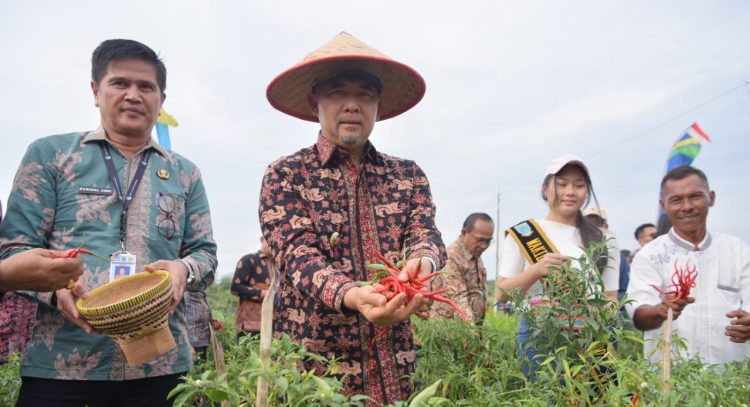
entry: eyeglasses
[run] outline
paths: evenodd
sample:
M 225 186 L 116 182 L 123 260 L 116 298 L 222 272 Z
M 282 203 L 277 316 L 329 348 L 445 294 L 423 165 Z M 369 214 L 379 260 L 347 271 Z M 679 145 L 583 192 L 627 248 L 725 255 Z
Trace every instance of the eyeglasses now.
M 484 245 L 490 245 L 493 241 L 495 239 L 491 238 L 480 238 L 470 232 L 469 234 L 477 241 L 477 243 Z
M 172 218 L 172 214 L 176 206 L 175 198 L 170 194 L 166 193 L 159 193 L 156 198 L 156 202 L 159 209 L 164 212 L 165 218 L 160 221 L 157 226 L 160 234 L 161 235 L 168 240 L 172 240 L 174 236 L 176 228 L 175 222 Z

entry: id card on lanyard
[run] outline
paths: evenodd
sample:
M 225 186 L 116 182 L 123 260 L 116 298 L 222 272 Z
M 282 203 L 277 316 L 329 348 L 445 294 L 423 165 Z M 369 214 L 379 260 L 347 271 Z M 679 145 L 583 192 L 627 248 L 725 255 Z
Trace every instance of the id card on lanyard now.
M 126 250 L 127 222 L 128 211 L 144 174 L 150 158 L 151 153 L 150 149 L 143 152 L 139 165 L 124 197 L 122 191 L 121 184 L 112 160 L 110 149 L 105 141 L 100 146 L 107 170 L 118 200 L 122 202 L 122 210 L 120 218 L 120 231 L 119 235 L 120 243 L 120 249 L 111 255 L 110 259 L 109 276 L 109 281 L 113 281 L 118 278 L 136 273 L 136 255 L 130 253 Z

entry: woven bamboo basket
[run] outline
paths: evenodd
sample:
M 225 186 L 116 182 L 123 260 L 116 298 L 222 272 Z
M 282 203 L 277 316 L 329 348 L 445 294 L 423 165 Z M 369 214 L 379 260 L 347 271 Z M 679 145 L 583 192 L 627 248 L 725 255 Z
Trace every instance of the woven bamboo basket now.
M 96 331 L 107 335 L 113 339 L 122 351 L 129 365 L 136 366 L 175 348 L 176 344 L 168 326 L 168 312 L 173 296 L 170 274 L 163 269 L 152 272 L 140 272 L 133 275 L 121 278 L 92 290 L 87 298 L 78 299 L 76 305 L 83 318 Z

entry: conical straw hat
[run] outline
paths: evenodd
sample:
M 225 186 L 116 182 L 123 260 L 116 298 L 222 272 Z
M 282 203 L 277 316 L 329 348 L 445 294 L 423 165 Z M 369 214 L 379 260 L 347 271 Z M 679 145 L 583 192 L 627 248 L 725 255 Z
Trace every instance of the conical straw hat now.
M 308 96 L 311 92 L 313 81 L 329 77 L 339 72 L 350 69 L 358 69 L 369 73 L 379 78 L 383 86 L 381 97 L 381 106 L 378 120 L 384 120 L 398 115 L 410 109 L 420 101 L 426 89 L 424 80 L 415 70 L 406 65 L 392 59 L 345 32 L 341 32 L 331 40 L 309 54 L 302 60 L 273 79 L 267 89 L 267 98 L 273 107 L 287 114 L 308 121 L 318 122 L 317 117 L 313 115 L 308 102 Z

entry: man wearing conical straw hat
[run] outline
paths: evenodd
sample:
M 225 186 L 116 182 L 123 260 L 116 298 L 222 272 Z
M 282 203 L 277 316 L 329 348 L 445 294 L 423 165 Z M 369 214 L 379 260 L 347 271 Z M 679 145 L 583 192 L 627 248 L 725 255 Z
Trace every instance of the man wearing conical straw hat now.
M 406 259 L 399 278 L 404 282 L 418 267 L 424 276 L 441 267 L 445 259 L 445 248 L 434 221 L 435 211 L 427 178 L 415 162 L 380 153 L 369 140 L 375 121 L 394 117 L 416 105 L 425 92 L 425 81 L 411 68 L 390 58 L 346 33 L 342 32 L 273 80 L 267 88 L 267 97 L 275 108 L 292 116 L 320 124 L 316 144 L 273 162 L 265 173 L 261 192 L 259 212 L 263 233 L 271 248 L 280 272 L 280 300 L 274 315 L 274 333 L 286 333 L 312 351 L 338 361 L 335 374 L 345 377 L 345 392 L 370 395 L 377 405 L 407 398 L 411 391 L 408 375 L 415 370 L 415 354 L 409 318 L 411 314 L 429 309 L 429 300 L 419 293 L 408 301 L 405 294 L 376 294 L 373 286 L 358 283 L 375 279 L 376 269 L 367 265 L 380 262 L 376 256 L 381 253 L 394 264 L 405 255 Z M 315 368 L 318 374 L 326 374 L 326 365 L 311 362 L 306 368 Z

